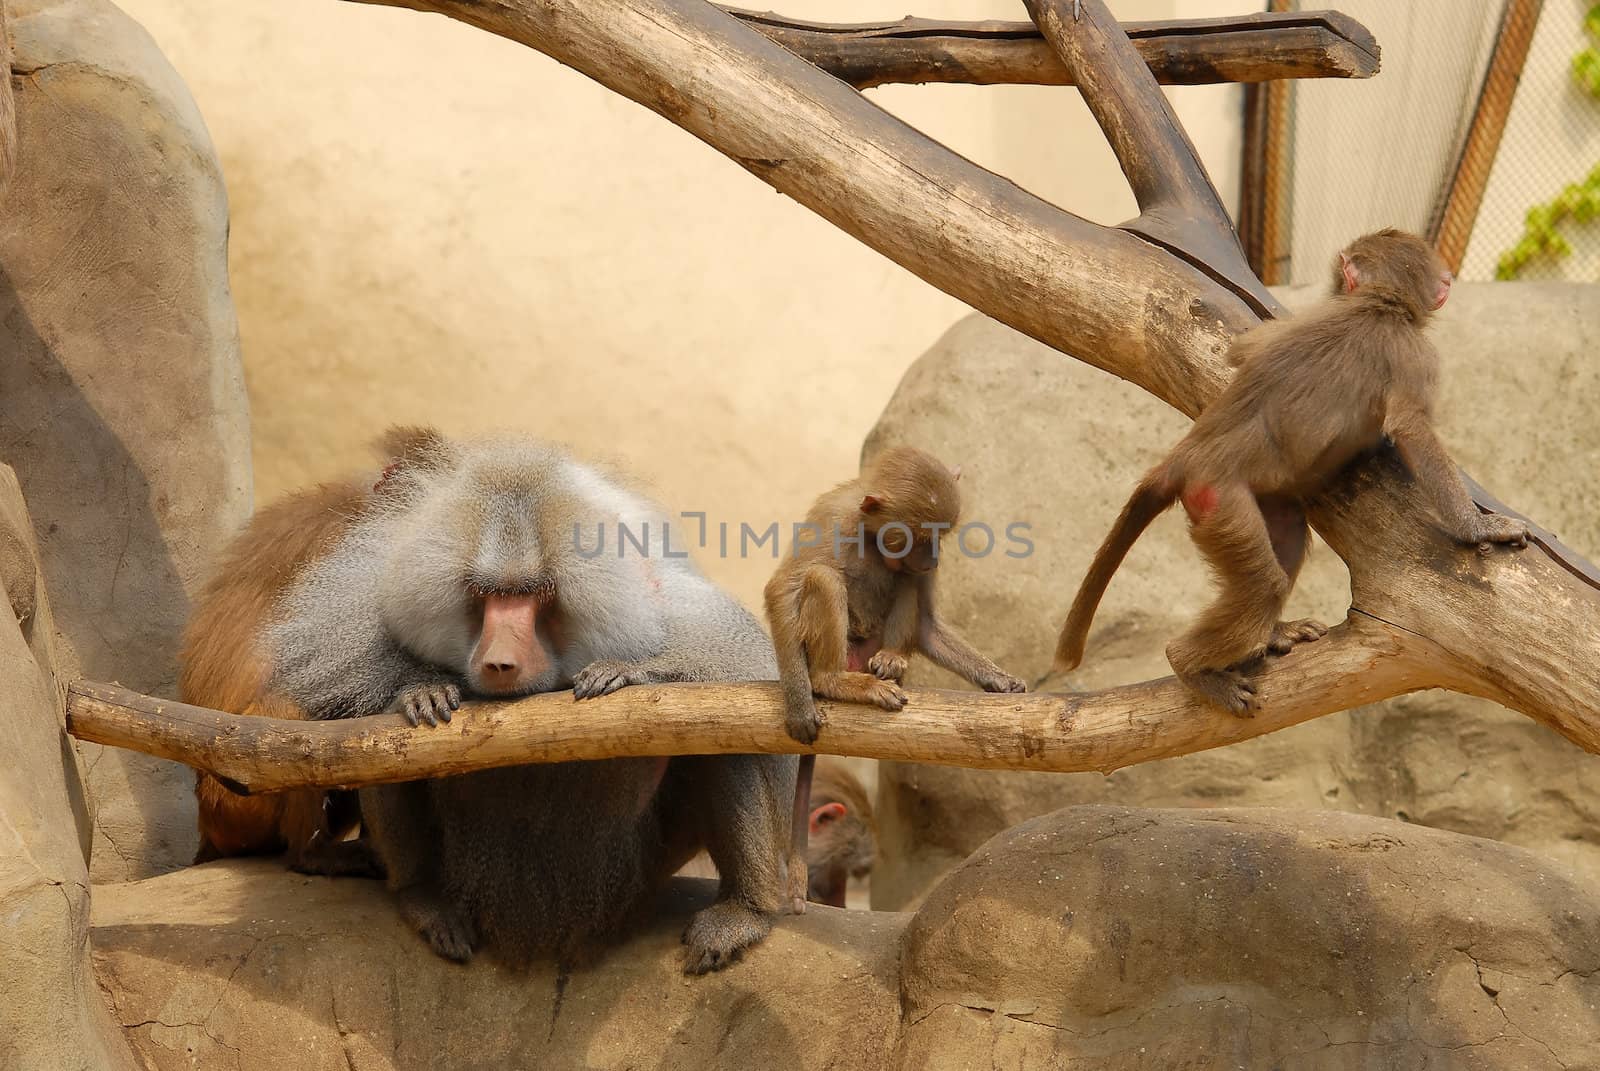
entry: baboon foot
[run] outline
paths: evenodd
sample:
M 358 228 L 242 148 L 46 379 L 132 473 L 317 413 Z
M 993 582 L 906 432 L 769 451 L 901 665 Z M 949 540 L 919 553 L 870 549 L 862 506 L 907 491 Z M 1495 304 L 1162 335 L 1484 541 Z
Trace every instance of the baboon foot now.
M 900 711 L 906 704 L 906 694 L 894 681 L 882 680 L 872 674 L 856 672 L 837 672 L 813 681 L 814 692 L 818 695 L 838 701 L 872 704 L 889 711 Z
M 698 975 L 722 969 L 737 961 L 746 949 L 760 942 L 771 930 L 773 923 L 771 916 L 754 911 L 748 907 L 727 899 L 699 911 L 691 920 L 681 939 L 687 947 L 685 973 Z
M 1274 626 L 1266 648 L 1271 654 L 1278 655 L 1286 654 L 1297 644 L 1318 640 L 1327 634 L 1328 627 L 1312 619 L 1302 619 L 1294 621 L 1279 622 Z
M 464 963 L 471 959 L 477 943 L 476 929 L 470 919 L 458 909 L 429 894 L 414 890 L 407 890 L 400 893 L 402 917 L 423 937 L 438 955 L 455 962 Z
M 1181 681 L 1194 692 L 1209 702 L 1239 717 L 1252 717 L 1258 706 L 1255 685 L 1244 673 L 1236 669 L 1202 670 L 1179 675 Z
M 386 877 L 385 869 L 369 842 L 364 838 L 349 840 L 333 840 L 320 830 L 300 851 L 292 856 L 289 862 L 290 869 L 300 873 L 334 877 L 351 877 L 381 879 Z

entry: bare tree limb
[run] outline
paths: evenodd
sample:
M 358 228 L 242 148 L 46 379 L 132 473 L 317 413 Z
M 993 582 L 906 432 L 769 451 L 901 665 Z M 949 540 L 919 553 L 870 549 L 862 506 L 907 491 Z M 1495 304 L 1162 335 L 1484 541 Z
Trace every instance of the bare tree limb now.
M 906 709 L 893 714 L 868 706 L 818 701 L 827 721 L 814 749 L 797 743 L 785 732 L 781 694 L 776 683 L 636 686 L 579 705 L 568 691 L 508 702 L 467 704 L 446 727 L 413 729 L 397 716 L 309 722 L 238 716 L 141 695 L 113 685 L 78 682 L 68 691 L 67 728 L 77 738 L 147 752 L 214 772 L 238 792 L 270 792 L 300 786 L 347 787 L 458 774 L 498 766 L 630 756 L 736 753 L 826 753 L 1009 770 L 1102 771 L 1239 742 L 1341 709 L 1389 698 L 1427 685 L 1432 657 L 1425 643 L 1398 628 L 1358 616 L 1314 645 L 1303 646 L 1285 658 L 1296 670 L 1266 676 L 1261 715 L 1239 719 L 1207 707 L 1172 678 L 1096 693 L 1003 695 L 911 689 Z
M 844 25 L 811 22 L 729 7 L 729 13 L 820 68 L 860 89 L 893 83 L 946 83 L 1072 85 L 1072 77 L 1032 22 L 947 22 L 909 17 L 897 21 Z M 1122 23 L 1123 29 L 1159 83 L 1181 85 L 1258 82 L 1287 78 L 1366 78 L 1378 73 L 1378 45 L 1364 26 L 1336 11 L 1250 14 L 1221 18 Z

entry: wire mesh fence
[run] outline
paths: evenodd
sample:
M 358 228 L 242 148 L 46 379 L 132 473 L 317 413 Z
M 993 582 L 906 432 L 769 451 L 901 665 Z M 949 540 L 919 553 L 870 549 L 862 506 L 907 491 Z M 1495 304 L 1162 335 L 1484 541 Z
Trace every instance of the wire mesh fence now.
M 1590 0 L 1405 0 L 1274 0 L 1274 9 L 1336 7 L 1370 27 L 1382 47 L 1382 72 L 1371 81 L 1303 81 L 1272 86 L 1271 106 L 1250 149 L 1265 189 L 1254 191 L 1264 215 L 1248 223 L 1259 232 L 1251 250 L 1270 282 L 1322 282 L 1332 253 L 1354 233 L 1395 225 L 1433 238 L 1464 279 L 1559 278 L 1600 282 L 1600 4 Z

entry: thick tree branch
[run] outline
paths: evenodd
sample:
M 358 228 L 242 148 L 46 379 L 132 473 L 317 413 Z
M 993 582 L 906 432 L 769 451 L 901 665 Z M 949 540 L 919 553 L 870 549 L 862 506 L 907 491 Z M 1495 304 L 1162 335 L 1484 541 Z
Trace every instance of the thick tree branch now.
M 412 728 L 396 715 L 328 722 L 303 722 L 231 715 L 89 682 L 74 683 L 68 695 L 67 730 L 81 739 L 139 750 L 209 770 L 240 791 L 265 792 L 300 786 L 346 787 L 448 775 L 507 765 L 631 756 L 737 753 L 826 753 L 984 768 L 1047 771 L 1103 771 L 1235 743 L 1339 710 L 1426 687 L 1432 671 L 1428 646 L 1399 628 L 1358 616 L 1320 641 L 1285 657 L 1295 670 L 1266 675 L 1261 716 L 1243 720 L 1208 708 L 1171 678 L 1098 693 L 1004 695 L 912 689 L 904 711 L 818 701 L 828 720 L 814 749 L 797 744 L 785 731 L 781 695 L 776 683 L 636 686 L 580 704 L 567 691 L 498 704 L 467 704 L 447 727 Z
M 1072 85 L 1074 79 L 1034 25 L 1027 22 L 947 22 L 909 17 L 891 22 L 839 25 L 796 20 L 774 14 L 729 8 L 728 12 L 834 76 L 862 89 L 890 83 L 947 83 Z M 1379 49 L 1371 34 L 1357 22 L 1335 11 L 1260 13 L 1213 19 L 1131 22 L 1120 24 L 1157 80 L 1163 84 L 1188 85 L 1255 82 L 1291 78 L 1369 78 L 1379 70 Z

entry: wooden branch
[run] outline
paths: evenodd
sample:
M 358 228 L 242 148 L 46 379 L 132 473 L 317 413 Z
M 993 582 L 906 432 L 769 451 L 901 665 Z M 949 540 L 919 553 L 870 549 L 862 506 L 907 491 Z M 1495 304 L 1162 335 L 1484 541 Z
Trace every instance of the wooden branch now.
M 1024 0 L 1042 34 L 1063 61 L 1110 144 L 1132 188 L 1141 215 L 1126 227 L 1176 251 L 1234 290 L 1262 316 L 1279 316 L 1286 311 L 1251 271 L 1227 211 L 1164 93 L 1102 0 Z
M 813 22 L 727 7 L 729 13 L 822 69 L 859 89 L 894 83 L 940 83 L 1073 85 L 1073 78 L 1032 22 L 950 22 L 908 17 L 898 21 L 844 25 Z M 1283 14 L 1251 14 L 1221 18 L 1122 23 L 1122 27 L 1157 80 L 1163 84 L 1253 83 L 1286 78 L 1369 78 L 1379 71 L 1379 50 L 1369 30 L 1353 19 L 1332 10 Z
M 782 191 L 930 282 L 1018 330 L 1139 385 L 1193 417 L 1231 378 L 1222 356 L 1230 337 L 1259 320 L 1215 265 L 1198 265 L 1121 229 L 1102 228 L 1054 208 L 957 156 L 875 107 L 857 92 L 701 0 L 357 0 L 438 12 L 539 49 L 672 120 Z M 1482 557 L 1453 543 L 1437 526 L 1403 468 L 1388 455 L 1358 468 L 1312 512 L 1315 527 L 1350 566 L 1356 608 L 1412 635 L 1430 653 L 1423 666 L 1404 666 L 1405 687 L 1439 686 L 1490 697 L 1545 723 L 1591 751 L 1600 751 L 1600 597 L 1594 567 L 1554 543 Z M 1273 670 L 1268 710 L 1331 648 L 1319 643 Z M 1348 683 L 1329 677 L 1326 709 L 1356 701 Z M 1085 0 L 1104 36 L 1107 16 L 1098 0 Z M 1005 700 L 965 700 L 965 709 Z M 1384 672 L 1375 664 L 1357 675 Z
M 1367 704 L 1425 687 L 1432 667 L 1424 644 L 1400 629 L 1360 616 L 1283 659 L 1260 679 L 1264 713 L 1244 720 L 1206 707 L 1172 678 L 1094 693 L 1005 695 L 912 689 L 906 709 L 893 714 L 868 706 L 818 701 L 828 721 L 813 749 L 796 743 L 784 730 L 782 700 L 776 683 L 638 686 L 578 704 L 567 691 L 503 703 L 468 703 L 447 726 L 412 728 L 396 715 L 310 723 L 240 716 L 141 695 L 113 685 L 78 682 L 68 691 L 67 730 L 80 739 L 138 750 L 211 771 L 238 792 L 268 792 L 301 786 L 346 787 L 443 776 L 502 766 L 627 756 L 813 752 L 996 769 L 1051 771 L 1102 771 L 1235 743 L 1351 706 Z

